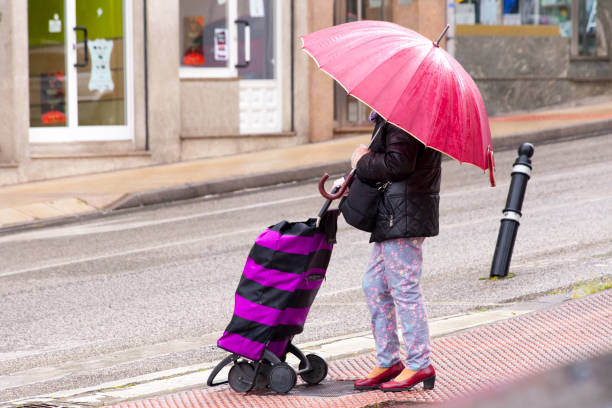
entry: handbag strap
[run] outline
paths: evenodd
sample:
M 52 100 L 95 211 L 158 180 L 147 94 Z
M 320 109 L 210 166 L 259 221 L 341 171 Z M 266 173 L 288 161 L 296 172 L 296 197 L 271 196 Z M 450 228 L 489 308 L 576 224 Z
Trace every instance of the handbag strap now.
M 368 149 L 371 147 L 377 137 L 378 137 L 382 130 L 384 128 L 387 126 L 388 122 L 385 120 L 383 124 L 378 128 L 372 137 L 368 146 L 367 145 Z M 388 181 L 383 183 L 382 184 L 379 188 L 379 190 L 384 191 L 388 186 L 392 182 Z M 351 172 L 352 173 L 356 176 L 356 169 L 352 169 Z

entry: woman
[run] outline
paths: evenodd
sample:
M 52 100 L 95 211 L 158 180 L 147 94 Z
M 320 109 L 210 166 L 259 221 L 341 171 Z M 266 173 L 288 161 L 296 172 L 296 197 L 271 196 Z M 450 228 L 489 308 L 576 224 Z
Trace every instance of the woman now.
M 353 152 L 352 163 L 358 177 L 368 183 L 387 183 L 378 211 L 375 228 L 370 239 L 374 246 L 363 280 L 363 287 L 371 317 L 372 329 L 376 345 L 377 365 L 365 379 L 354 381 L 355 388 L 360 389 L 380 388 L 384 391 L 404 391 L 423 381 L 425 389 L 433 389 L 435 380 L 435 371 L 430 361 L 429 331 L 420 283 L 422 259 L 422 245 L 425 237 L 438 235 L 438 210 L 441 169 L 441 153 L 426 147 L 416 139 L 401 129 L 387 122 L 373 111 L 369 119 L 376 124 L 375 131 L 382 126 L 381 134 L 373 143 L 370 150 L 362 146 Z M 400 358 L 400 344 L 397 336 L 396 309 L 399 315 L 407 357 L 403 364 Z

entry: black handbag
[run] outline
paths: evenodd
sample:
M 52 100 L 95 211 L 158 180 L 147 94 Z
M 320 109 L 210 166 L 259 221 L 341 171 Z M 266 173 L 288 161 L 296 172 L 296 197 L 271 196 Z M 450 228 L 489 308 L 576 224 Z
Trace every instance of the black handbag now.
M 381 185 L 371 185 L 363 181 L 356 175 L 352 179 L 349 189 L 348 195 L 342 198 L 339 204 L 339 208 L 343 216 L 348 224 L 358 229 L 368 232 L 372 232 L 375 228 L 379 202 L 383 195 L 388 183 L 378 183 Z
M 338 207 L 346 221 L 350 225 L 358 229 L 368 232 L 372 232 L 375 227 L 379 201 L 380 201 L 385 190 L 389 183 L 378 183 L 375 185 L 371 185 L 359 179 L 353 168 L 353 176 L 350 182 L 348 195 L 342 198 Z M 379 135 L 387 123 L 385 121 L 376 131 L 371 140 L 370 147 L 373 142 Z

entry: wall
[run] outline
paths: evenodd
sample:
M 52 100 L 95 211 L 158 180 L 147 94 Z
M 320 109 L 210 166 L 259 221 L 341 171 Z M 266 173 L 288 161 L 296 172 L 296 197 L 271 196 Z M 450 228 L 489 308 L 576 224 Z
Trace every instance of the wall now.
M 393 21 L 418 32 L 427 38 L 429 38 L 433 41 L 437 39 L 446 25 L 446 0 L 414 0 L 409 4 L 399 4 L 397 0 L 393 0 Z M 440 45 L 442 46 L 446 45 L 444 41 Z
M 570 44 L 568 38 L 559 37 L 478 36 L 456 36 L 456 58 L 476 82 L 483 96 L 489 115 L 494 115 L 515 110 L 527 109 L 564 102 L 571 88 L 566 80 L 569 68 Z
M 501 115 L 509 112 L 533 109 L 612 92 L 612 62 L 609 58 L 590 60 L 571 58 L 571 39 L 558 36 L 482 35 L 461 35 L 458 31 L 455 57 L 472 76 L 480 89 L 489 115 Z M 612 40 L 612 2 L 598 2 L 598 16 L 608 43 Z
M 149 107 L 149 136 L 154 162 L 161 163 L 168 163 L 178 161 L 180 156 L 181 101 L 180 96 L 179 65 L 176 58 L 168 57 L 168 51 L 179 49 L 179 8 L 178 1 L 147 1 L 148 38 Z M 172 51 L 169 55 L 176 55 Z
M 294 27 L 295 33 L 293 47 L 294 69 L 294 92 L 293 96 L 294 116 L 294 127 L 298 143 L 307 143 L 311 134 L 310 129 L 310 108 L 309 104 L 310 84 L 310 75 L 321 74 L 313 69 L 311 59 L 302 49 L 302 41 L 300 37 L 309 33 L 309 18 L 308 13 L 309 7 L 306 2 L 294 0 Z M 332 124 L 333 122 L 333 112 L 332 114 Z M 332 91 L 332 100 L 333 98 L 333 89 Z
M 309 120 L 310 124 L 309 135 L 309 141 L 315 142 L 332 139 L 333 135 L 333 129 L 334 125 L 333 116 L 334 108 L 333 85 L 333 79 L 326 74 L 319 70 L 313 59 L 309 63 L 309 85 L 310 89 L 308 101 L 309 109 Z M 333 2 L 326 0 L 312 0 L 308 2 L 309 7 L 308 12 L 308 32 L 313 32 L 333 25 Z M 295 109 L 299 109 L 300 103 Z
M 181 129 L 181 137 L 189 137 L 239 134 L 239 122 L 237 112 L 239 112 L 239 82 L 237 78 L 228 79 L 182 79 L 180 83 Z
M 0 0 L 0 53 L 2 60 L 0 67 L 0 99 L 2 103 L 2 109 L 0 109 L 0 142 L 0 184 L 14 183 L 21 179 L 20 170 L 16 164 L 27 156 L 28 118 L 28 93 L 21 90 L 28 88 L 27 53 L 27 35 L 23 36 L 23 27 L 27 27 L 27 3 L 8 0 Z

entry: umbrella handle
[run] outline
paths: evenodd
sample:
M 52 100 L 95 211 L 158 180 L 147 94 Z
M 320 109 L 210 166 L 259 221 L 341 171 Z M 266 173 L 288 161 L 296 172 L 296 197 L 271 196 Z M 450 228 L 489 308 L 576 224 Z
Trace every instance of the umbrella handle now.
M 328 200 L 332 201 L 342 197 L 346 191 L 353 177 L 355 171 L 354 169 L 349 172 L 350 173 L 346 176 L 344 181 L 338 189 L 334 188 L 330 194 L 325 189 L 325 185 L 324 185 L 326 181 L 329 177 L 328 173 L 324 174 L 319 181 L 318 185 L 319 191 L 322 196 Z

